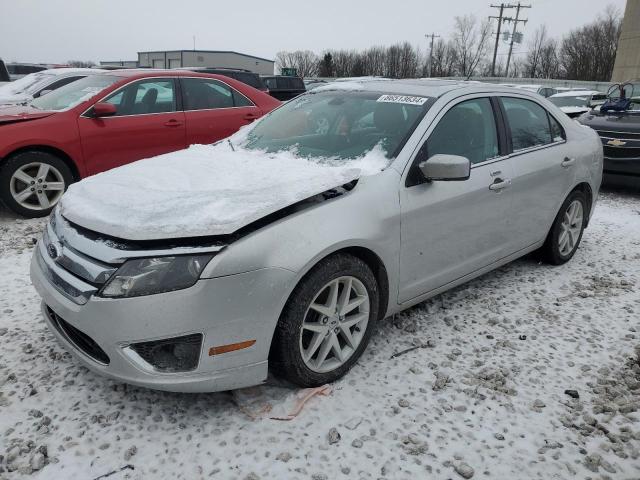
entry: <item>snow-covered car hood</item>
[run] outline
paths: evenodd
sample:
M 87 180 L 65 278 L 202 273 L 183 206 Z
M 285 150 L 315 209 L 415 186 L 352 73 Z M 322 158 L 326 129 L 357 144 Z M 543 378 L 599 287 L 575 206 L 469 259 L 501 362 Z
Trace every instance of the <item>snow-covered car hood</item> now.
M 61 214 L 68 220 L 87 229 L 118 238 L 130 240 L 150 240 L 231 234 L 246 225 L 295 203 L 352 181 L 363 175 L 375 174 L 387 166 L 388 160 L 378 147 L 359 159 L 312 161 L 298 157 L 289 151 L 272 154 L 233 147 L 224 141 L 213 146 L 195 145 L 185 150 L 143 160 L 90 177 L 70 186 L 60 202 Z

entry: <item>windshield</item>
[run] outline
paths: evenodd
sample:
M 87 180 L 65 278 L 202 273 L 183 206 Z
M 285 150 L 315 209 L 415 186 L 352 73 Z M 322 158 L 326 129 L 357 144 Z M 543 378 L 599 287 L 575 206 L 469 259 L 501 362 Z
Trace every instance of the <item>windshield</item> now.
M 589 108 L 589 101 L 590 97 L 585 95 L 581 95 L 579 96 L 573 96 L 551 97 L 549 100 L 554 104 L 559 107 L 582 107 Z
M 39 87 L 39 86 L 47 83 L 52 80 L 55 76 L 51 74 L 43 73 L 37 72 L 39 73 L 33 73 L 25 76 L 8 84 L 0 86 L 0 95 L 14 95 L 24 93 L 34 93 Z
M 87 100 L 121 79 L 121 77 L 105 75 L 91 75 L 68 84 L 45 95 L 32 101 L 30 105 L 38 109 L 60 111 L 72 108 Z
M 303 157 L 319 157 L 345 159 L 361 157 L 379 145 L 388 159 L 394 157 L 412 132 L 428 108 L 428 97 L 389 95 L 379 92 L 343 91 L 310 93 L 297 97 L 265 117 L 249 131 L 244 144 L 245 148 L 272 152 L 290 150 Z

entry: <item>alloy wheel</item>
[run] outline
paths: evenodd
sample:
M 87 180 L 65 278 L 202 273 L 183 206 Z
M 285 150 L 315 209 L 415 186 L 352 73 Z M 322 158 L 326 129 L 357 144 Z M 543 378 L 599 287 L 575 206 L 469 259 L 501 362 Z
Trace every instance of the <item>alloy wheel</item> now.
M 320 373 L 328 372 L 336 369 L 345 364 L 358 348 L 364 337 L 369 319 L 370 303 L 369 295 L 366 288 L 362 282 L 353 276 L 343 276 L 332 280 L 320 289 L 308 307 L 301 328 L 299 342 L 303 361 L 310 370 Z
M 579 200 L 575 200 L 569 204 L 562 220 L 560 233 L 558 237 L 558 248 L 561 255 L 565 256 L 569 255 L 573 251 L 579 240 L 583 225 L 583 208 L 582 204 Z
M 50 164 L 39 162 L 34 162 L 22 166 L 15 171 L 11 177 L 9 184 L 12 197 L 19 205 L 27 209 L 34 210 L 47 210 L 57 203 L 64 192 L 65 188 L 65 183 L 64 178 L 59 170 Z

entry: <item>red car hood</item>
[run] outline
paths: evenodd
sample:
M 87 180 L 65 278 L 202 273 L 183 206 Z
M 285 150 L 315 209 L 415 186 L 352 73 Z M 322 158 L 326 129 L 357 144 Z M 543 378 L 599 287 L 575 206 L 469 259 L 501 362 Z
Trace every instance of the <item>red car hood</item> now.
M 51 111 L 45 111 L 26 106 L 10 106 L 8 107 L 0 108 L 0 124 L 13 123 L 17 122 L 33 120 L 50 116 L 57 112 Z

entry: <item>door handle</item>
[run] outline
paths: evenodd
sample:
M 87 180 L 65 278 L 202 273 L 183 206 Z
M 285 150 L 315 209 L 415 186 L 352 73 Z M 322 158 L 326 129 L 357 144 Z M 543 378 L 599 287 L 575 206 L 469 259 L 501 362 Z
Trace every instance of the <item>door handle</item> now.
M 249 113 L 244 116 L 244 117 L 247 121 L 248 120 L 252 121 L 258 118 L 261 115 L 253 113 Z
M 183 125 L 181 124 L 183 123 L 179 121 L 174 119 L 172 119 L 164 123 L 165 126 L 170 127 L 175 127 Z
M 506 188 L 511 185 L 511 180 L 505 179 L 507 180 L 503 180 L 499 178 L 497 178 L 494 183 L 492 183 L 489 187 L 490 190 L 494 191 L 498 191 L 498 192 Z
M 576 159 L 574 158 L 565 157 L 565 159 L 561 162 L 561 166 L 565 168 L 571 167 L 572 166 L 576 163 Z

